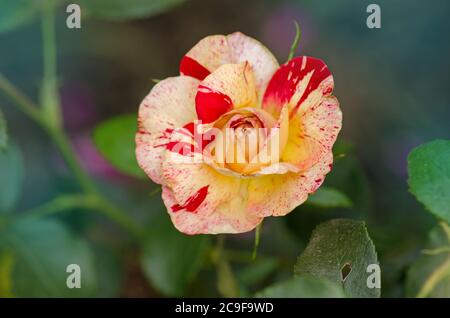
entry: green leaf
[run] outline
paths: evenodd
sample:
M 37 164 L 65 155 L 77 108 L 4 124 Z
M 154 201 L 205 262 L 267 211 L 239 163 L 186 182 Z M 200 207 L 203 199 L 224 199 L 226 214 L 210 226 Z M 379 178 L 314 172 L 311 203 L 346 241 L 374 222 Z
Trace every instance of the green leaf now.
M 34 17 L 38 11 L 40 1 L 20 0 L 0 0 L 0 33 L 10 31 L 27 23 L 31 21 Z
M 259 283 L 275 272 L 279 264 L 279 260 L 272 258 L 264 258 L 260 257 L 252 262 L 247 266 L 241 270 L 237 274 L 237 278 L 240 282 L 246 286 L 250 286 Z
M 406 288 L 406 297 L 429 297 L 434 298 L 441 297 L 450 298 L 450 231 L 447 224 L 442 223 L 443 227 L 434 228 L 430 233 L 427 248 L 417 260 L 412 264 L 407 273 Z
M 427 209 L 438 217 L 450 222 L 450 140 L 437 140 L 422 145 L 414 149 L 408 156 L 408 172 L 409 178 L 408 180 L 410 191 Z
M 86 242 L 74 236 L 59 222 L 47 219 L 26 220 L 10 225 L 7 230 L 0 232 L 0 251 L 11 251 L 14 256 L 13 278 L 12 282 L 14 295 L 21 297 L 81 297 L 94 296 L 97 285 L 92 253 Z M 67 279 L 70 273 L 65 272 L 69 264 L 78 264 L 81 269 L 81 288 L 69 289 L 66 284 Z
M 128 175 L 141 178 L 146 178 L 145 174 L 138 166 L 135 155 L 135 136 L 137 128 L 137 116 L 133 114 L 114 117 L 99 124 L 95 129 L 93 134 L 94 142 L 97 148 L 107 161 L 120 171 Z
M 342 287 L 338 284 L 329 280 L 317 278 L 309 276 L 303 277 L 296 277 L 284 282 L 278 283 L 265 289 L 262 291 L 256 294 L 256 297 L 265 298 L 345 298 L 346 296 Z
M 295 265 L 294 270 L 296 276 L 300 276 L 309 275 L 320 278 L 325 278 L 342 285 L 348 296 L 353 297 L 380 297 L 380 289 L 367 287 L 367 280 L 370 274 L 366 272 L 369 264 L 378 264 L 375 248 L 371 240 L 368 235 L 364 222 L 342 219 L 336 219 L 320 224 L 313 232 L 309 243 L 303 253 L 298 259 Z
M 323 186 L 317 190 L 315 194 L 312 195 L 308 198 L 307 203 L 308 204 L 323 208 L 344 208 L 351 207 L 352 203 L 350 199 L 343 193 L 333 188 Z
M 141 262 L 144 273 L 153 285 L 163 293 L 169 296 L 180 296 L 184 294 L 188 285 L 193 280 L 203 264 L 210 241 L 208 236 L 188 236 L 181 233 L 173 226 L 168 215 L 164 213 L 155 218 L 151 223 L 151 227 L 145 240 L 141 257 Z
M 22 189 L 23 177 L 23 161 L 21 153 L 17 145 L 11 143 L 5 151 L 0 151 L 0 178 L 1 182 L 0 191 L 0 214 L 8 212 L 12 209 L 18 200 Z
M 0 152 L 6 149 L 8 140 L 7 129 L 7 124 L 3 113 L 1 109 L 0 110 Z
M 112 20 L 124 20 L 148 17 L 167 11 L 180 4 L 181 4 L 187 0 L 135 0 L 131 1 L 127 0 L 83 0 L 79 1 L 83 12 L 87 12 L 88 15 L 98 18 Z

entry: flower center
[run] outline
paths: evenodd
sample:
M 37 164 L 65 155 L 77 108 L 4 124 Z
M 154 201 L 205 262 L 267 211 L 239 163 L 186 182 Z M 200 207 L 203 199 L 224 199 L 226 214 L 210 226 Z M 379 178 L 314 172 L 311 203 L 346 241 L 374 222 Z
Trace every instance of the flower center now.
M 276 127 L 277 121 L 268 113 L 263 110 L 254 108 L 239 108 L 222 115 L 215 123 L 213 127 L 216 130 L 214 142 L 211 146 L 210 151 L 214 158 L 215 164 L 221 168 L 226 169 L 245 175 L 251 174 L 279 160 L 280 147 L 279 138 L 273 138 L 275 132 L 278 128 Z

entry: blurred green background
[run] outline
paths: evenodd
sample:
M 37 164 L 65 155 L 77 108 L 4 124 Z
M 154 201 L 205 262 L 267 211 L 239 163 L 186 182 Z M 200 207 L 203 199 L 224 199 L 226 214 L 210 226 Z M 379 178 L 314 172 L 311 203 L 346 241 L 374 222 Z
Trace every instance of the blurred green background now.
M 13 235 L 0 228 L 16 245 L 5 245 L 0 261 L 0 294 L 18 296 L 92 296 L 107 297 L 208 296 L 229 295 L 229 289 L 239 290 L 241 296 L 249 295 L 272 283 L 291 276 L 296 257 L 302 252 L 315 226 L 324 220 L 341 217 L 365 220 L 382 268 L 382 297 L 404 297 L 406 270 L 422 249 L 428 232 L 437 223 L 408 192 L 406 158 L 412 148 L 426 141 L 450 137 L 450 40 L 449 1 L 435 0 L 432 4 L 418 0 L 375 1 L 381 8 L 382 29 L 368 29 L 366 25 L 366 6 L 374 1 L 295 0 L 187 0 L 178 1 L 157 11 L 150 11 L 137 19 L 111 19 L 95 11 L 84 10 L 82 2 L 82 29 L 66 28 L 66 3 L 57 7 L 56 24 L 59 84 L 65 129 L 81 162 L 106 196 L 146 229 L 146 242 L 143 247 L 107 219 L 86 209 L 56 214 L 51 217 L 23 222 Z M 229 263 L 214 266 L 214 237 L 197 237 L 187 242 L 170 224 L 156 187 L 149 179 L 126 176 L 111 166 L 96 149 L 92 137 L 95 127 L 104 120 L 123 114 L 136 113 L 140 102 L 154 84 L 152 80 L 177 75 L 180 58 L 200 39 L 211 34 L 225 34 L 240 31 L 261 41 L 273 52 L 281 63 L 286 60 L 295 32 L 293 20 L 297 20 L 303 30 L 298 53 L 321 58 L 327 63 L 335 79 L 335 94 L 339 99 L 344 117 L 343 129 L 334 152 L 344 152 L 345 156 L 337 160 L 325 183 L 345 193 L 353 203 L 353 207 L 325 209 L 312 205 L 302 205 L 285 218 L 271 218 L 265 221 L 257 261 L 251 262 L 248 255 L 253 247 L 254 233 L 226 236 Z M 3 169 L 11 170 L 23 160 L 22 182 L 10 210 L 20 213 L 45 203 L 63 193 L 75 192 L 78 188 L 60 156 L 42 129 L 20 113 L 0 93 L 0 106 L 7 120 L 10 142 L 20 148 L 20 159 L 0 160 Z M 34 100 L 38 100 L 42 69 L 42 39 L 39 13 L 22 26 L 0 33 L 0 72 Z M 65 283 L 65 266 L 60 276 L 47 271 L 64 266 L 71 258 L 84 265 L 86 275 L 92 276 L 78 294 L 50 281 L 60 279 Z M 12 1 L 1 0 L 0 5 L 0 27 Z M 21 14 L 32 17 L 34 8 Z M 3 181 L 0 187 L 13 187 Z

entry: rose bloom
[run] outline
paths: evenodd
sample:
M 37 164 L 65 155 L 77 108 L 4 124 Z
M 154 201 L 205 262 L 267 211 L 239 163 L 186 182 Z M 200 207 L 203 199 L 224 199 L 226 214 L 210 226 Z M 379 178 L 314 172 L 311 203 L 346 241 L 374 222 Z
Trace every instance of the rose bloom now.
M 332 147 L 341 128 L 342 116 L 337 99 L 332 95 L 333 77 L 324 62 L 315 58 L 304 56 L 296 57 L 280 66 L 269 50 L 256 40 L 237 32 L 229 35 L 213 35 L 200 40 L 182 59 L 180 65 L 180 75 L 163 80 L 156 84 L 140 105 L 136 138 L 136 154 L 139 165 L 154 182 L 162 185 L 162 197 L 172 221 L 178 230 L 187 234 L 241 233 L 254 229 L 265 217 L 285 215 L 301 204 L 323 183 L 325 175 L 331 170 L 333 160 Z

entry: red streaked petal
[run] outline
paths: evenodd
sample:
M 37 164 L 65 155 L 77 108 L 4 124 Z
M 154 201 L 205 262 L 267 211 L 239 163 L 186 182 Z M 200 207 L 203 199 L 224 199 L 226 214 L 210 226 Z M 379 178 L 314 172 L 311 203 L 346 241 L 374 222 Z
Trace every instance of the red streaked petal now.
M 223 114 L 229 111 L 233 108 L 233 104 L 230 98 L 226 95 L 220 92 L 211 89 L 205 86 L 200 85 L 195 99 L 196 105 L 196 110 L 198 118 L 204 123 L 209 123 L 214 121 L 220 117 Z
M 182 58 L 182 59 L 180 63 L 180 72 L 182 75 L 189 76 L 202 80 L 211 73 L 210 72 L 209 70 L 194 59 L 186 55 Z
M 177 204 L 171 206 L 171 208 L 173 212 L 177 212 L 184 209 L 188 212 L 196 213 L 197 208 L 198 208 L 205 199 L 208 193 L 208 190 L 209 186 L 205 186 L 201 188 L 190 197 L 188 199 L 183 205 Z
M 188 131 L 190 135 L 188 136 L 193 136 L 194 138 L 193 142 L 195 142 L 198 147 L 193 149 L 195 149 L 195 151 L 199 152 L 203 151 L 206 146 L 216 139 L 214 134 L 209 134 L 202 131 L 202 129 L 197 129 L 197 128 L 199 124 L 196 122 L 191 122 L 187 124 L 182 127 Z M 182 133 L 182 130 L 180 130 L 180 133 Z M 201 149 L 201 151 L 197 150 Z
M 280 67 L 273 76 L 269 83 L 263 98 L 263 108 L 271 112 L 278 113 L 285 104 L 290 103 L 291 110 L 296 111 L 312 92 L 319 88 L 322 90 L 322 94 L 326 96 L 331 94 L 333 87 L 332 77 L 330 71 L 322 60 L 310 57 L 302 56 L 294 58 Z
M 205 123 L 209 123 L 216 120 L 220 116 L 231 109 L 252 106 L 256 104 L 257 97 L 256 93 L 253 73 L 252 68 L 248 62 L 236 64 L 225 64 L 221 66 L 211 74 L 204 79 L 199 86 L 196 98 L 196 107 L 198 118 Z
M 223 64 L 231 64 L 247 62 L 251 65 L 254 70 L 255 79 L 258 95 L 258 100 L 262 101 L 262 96 L 270 79 L 279 66 L 277 60 L 267 48 L 263 44 L 256 40 L 239 32 L 236 32 L 225 36 L 223 35 L 214 35 L 208 36 L 202 39 L 190 50 L 186 54 L 191 60 L 182 61 L 180 68 L 182 74 L 193 76 L 200 79 L 204 74 L 198 71 L 196 66 L 191 65 L 192 60 L 212 73 Z
M 139 108 L 138 123 L 138 131 L 135 138 L 136 144 L 136 157 L 139 165 L 155 183 L 163 183 L 161 167 L 167 145 L 171 140 L 172 133 L 175 129 L 195 120 L 196 116 L 195 107 L 195 96 L 199 83 L 197 79 L 186 76 L 177 76 L 179 77 L 168 78 L 156 84 L 142 102 Z M 186 129 L 185 134 L 190 134 Z
M 262 221 L 261 217 L 247 213 L 247 196 L 245 184 L 241 185 L 241 179 L 219 173 L 203 162 L 195 163 L 184 163 L 180 161 L 183 157 L 173 152 L 167 152 L 167 159 L 163 164 L 163 171 L 164 177 L 167 182 L 163 187 L 162 195 L 165 205 L 175 227 L 180 231 L 188 235 L 199 234 L 240 233 L 252 230 Z
M 307 170 L 321 160 L 322 157 L 331 152 L 334 143 L 342 126 L 342 113 L 340 109 L 338 100 L 333 96 L 326 96 L 321 98 L 319 102 L 315 103 L 309 98 L 305 101 L 295 114 L 290 120 L 288 141 L 281 158 L 283 162 L 289 163 L 294 165 L 302 171 Z

